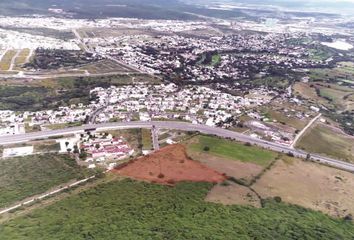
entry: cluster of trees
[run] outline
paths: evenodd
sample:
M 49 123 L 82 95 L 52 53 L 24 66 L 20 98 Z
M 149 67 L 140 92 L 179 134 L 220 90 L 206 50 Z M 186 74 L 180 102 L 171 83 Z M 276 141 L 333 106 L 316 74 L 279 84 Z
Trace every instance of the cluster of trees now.
M 71 67 L 79 65 L 86 64 L 99 60 L 99 59 L 92 56 L 92 54 L 79 51 L 72 51 L 56 49 L 46 49 L 40 48 L 36 50 L 34 59 L 29 63 L 25 64 L 26 68 L 50 70 L 58 69 L 62 67 Z
M 74 159 L 67 155 L 53 154 L 45 154 L 43 155 L 37 155 L 22 157 L 17 157 L 0 161 L 0 208 L 12 205 L 17 201 L 23 200 L 27 197 L 42 193 L 51 188 L 67 182 L 73 179 L 81 178 L 92 174 L 88 169 L 78 167 Z
M 89 190 L 67 198 L 48 207 L 36 210 L 28 215 L 14 219 L 4 224 L 0 229 L 0 235 L 5 239 L 138 239 L 279 239 L 283 240 L 292 239 L 351 239 L 354 235 L 354 225 L 349 221 L 333 219 L 326 215 L 300 207 L 283 203 L 279 197 L 272 199 L 265 200 L 262 208 L 257 208 L 246 206 L 227 206 L 205 202 L 204 198 L 213 185 L 208 183 L 196 183 L 184 182 L 171 187 L 127 180 L 106 183 Z

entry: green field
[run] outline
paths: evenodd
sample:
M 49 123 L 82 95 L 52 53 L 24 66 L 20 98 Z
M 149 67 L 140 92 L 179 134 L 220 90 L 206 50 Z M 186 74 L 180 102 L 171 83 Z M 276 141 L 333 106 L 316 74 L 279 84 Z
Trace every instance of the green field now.
M 20 53 L 15 60 L 15 70 L 22 70 L 22 65 L 26 63 L 27 58 L 30 53 L 30 49 L 22 49 L 21 51 L 20 49 Z
M 222 139 L 216 137 L 204 136 L 198 136 L 195 141 L 191 141 L 192 143 L 187 146 L 189 150 L 199 152 L 205 152 L 205 147 L 209 147 L 208 155 L 209 154 L 227 158 L 232 160 L 236 160 L 244 162 L 249 162 L 257 164 L 262 166 L 266 166 L 277 157 L 276 153 L 252 146 L 246 146 L 243 144 L 228 140 Z
M 305 209 L 297 206 L 266 200 L 263 208 L 256 208 L 244 206 L 227 206 L 203 201 L 212 184 L 204 183 L 181 183 L 173 187 L 157 185 L 129 180 L 109 182 L 67 198 L 50 206 L 37 210 L 9 221 L 0 226 L 0 235 L 2 240 L 27 239 L 132 239 L 252 239 L 353 239 L 354 233 L 354 227 L 352 223 L 334 219 L 321 213 Z
M 9 70 L 11 63 L 11 62 L 13 58 L 16 54 L 16 50 L 8 50 L 4 55 L 1 60 L 0 63 L 0 69 L 1 71 L 5 71 Z
M 321 154 L 351 162 L 354 162 L 354 147 L 353 140 L 340 133 L 336 132 L 329 127 L 322 125 L 317 125 L 317 126 L 308 131 L 300 140 L 297 145 L 298 148 L 303 149 L 309 152 Z
M 218 65 L 221 61 L 221 57 L 220 54 L 214 54 L 212 57 L 211 65 L 214 66 Z
M 25 199 L 27 197 L 44 192 L 51 188 L 67 182 L 73 179 L 82 178 L 90 172 L 88 170 L 78 167 L 73 159 L 67 155 L 49 154 L 44 155 L 37 155 L 4 159 L 0 159 L 0 208 L 11 205 L 15 202 Z

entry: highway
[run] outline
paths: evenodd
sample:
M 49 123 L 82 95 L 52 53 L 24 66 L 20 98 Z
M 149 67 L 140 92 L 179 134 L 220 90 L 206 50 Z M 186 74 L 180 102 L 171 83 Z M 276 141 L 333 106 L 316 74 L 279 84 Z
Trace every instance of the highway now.
M 101 131 L 113 129 L 122 129 L 145 128 L 150 129 L 154 127 L 157 129 L 164 129 L 188 131 L 194 131 L 206 134 L 215 135 L 224 138 L 228 138 L 247 143 L 248 142 L 255 145 L 278 152 L 295 154 L 294 156 L 306 159 L 308 153 L 298 149 L 294 149 L 290 146 L 284 145 L 255 138 L 239 133 L 225 129 L 190 123 L 173 121 L 159 121 L 145 122 L 135 121 L 133 122 L 105 123 L 99 124 L 90 124 L 77 127 L 56 130 L 52 130 L 30 133 L 0 137 L 0 145 L 6 145 L 25 142 L 32 140 L 41 139 L 58 136 L 67 135 L 84 132 L 87 129 L 96 129 L 97 131 Z M 354 164 L 349 163 L 330 158 L 315 154 L 311 154 L 311 160 L 314 161 L 354 173 Z

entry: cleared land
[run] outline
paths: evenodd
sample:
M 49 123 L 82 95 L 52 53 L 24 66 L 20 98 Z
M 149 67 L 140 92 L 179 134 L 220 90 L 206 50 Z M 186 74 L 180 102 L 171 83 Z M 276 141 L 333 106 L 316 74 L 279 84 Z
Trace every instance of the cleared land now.
M 354 175 L 350 173 L 323 166 L 309 162 L 305 162 L 298 159 L 287 159 L 286 161 L 280 160 L 276 162 L 272 169 L 267 172 L 252 186 L 263 198 L 279 196 L 286 202 L 321 211 L 336 217 L 343 217 L 350 213 L 353 214 L 354 210 L 353 198 L 354 194 Z
M 184 145 L 170 145 L 150 155 L 132 161 L 126 165 L 122 165 L 113 171 L 123 176 L 127 176 L 136 179 L 165 184 L 173 184 L 177 182 L 184 181 L 207 182 L 217 183 L 224 181 L 226 177 L 212 169 L 211 169 L 196 161 L 192 160 L 187 156 Z
M 247 206 L 261 207 L 260 200 L 256 194 L 247 187 L 231 182 L 227 181 L 217 185 L 212 188 L 209 192 L 205 199 L 205 200 L 209 202 L 220 203 L 226 205 L 236 205 L 234 204 Z
M 5 147 L 8 148 L 12 148 L 29 146 L 33 146 L 34 148 L 34 153 L 40 153 L 55 152 L 59 152 L 60 148 L 60 144 L 58 143 L 54 140 L 45 140 L 43 141 L 33 141 L 25 143 L 15 144 L 9 145 Z
M 354 162 L 354 137 L 348 136 L 341 132 L 337 129 L 321 124 L 319 124 L 309 130 L 300 140 L 297 145 L 298 148 L 303 149 L 309 152 L 321 154 L 340 159 L 350 162 Z
M 256 176 L 262 172 L 263 168 L 262 166 L 252 163 L 243 162 L 236 160 L 232 160 L 222 157 L 214 156 L 210 154 L 204 153 L 197 153 L 192 151 L 188 151 L 188 155 L 195 160 L 199 161 L 207 166 L 227 175 L 228 176 L 233 177 L 247 183 L 251 182 Z
M 17 201 L 19 201 L 31 196 L 44 192 L 53 187 L 69 181 L 69 180 L 82 178 L 88 174 L 88 171 L 77 166 L 75 160 L 67 155 L 51 154 L 46 154 L 44 155 L 37 155 L 4 159 L 0 159 L 0 208 L 1 208 L 11 205 Z
M 134 239 L 273 239 L 351 239 L 354 235 L 354 227 L 353 223 L 333 219 L 321 213 L 305 209 L 301 207 L 266 200 L 264 208 L 256 208 L 245 206 L 226 206 L 219 204 L 205 202 L 204 198 L 213 185 L 209 183 L 180 183 L 172 187 L 127 180 L 106 183 L 72 196 L 45 208 L 35 210 L 28 214 L 5 223 L 0 228 L 0 235 L 3 240 L 14 239 Z

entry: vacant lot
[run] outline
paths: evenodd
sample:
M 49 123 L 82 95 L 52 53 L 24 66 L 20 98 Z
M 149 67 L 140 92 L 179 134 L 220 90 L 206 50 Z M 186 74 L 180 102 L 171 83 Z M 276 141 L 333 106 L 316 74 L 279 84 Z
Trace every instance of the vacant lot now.
M 326 102 L 325 99 L 324 99 L 317 95 L 316 89 L 312 84 L 308 83 L 298 82 L 299 83 L 295 83 L 293 87 L 294 92 L 296 95 L 300 95 L 301 97 L 306 99 L 314 103 L 316 102 L 322 104 Z
M 37 155 L 4 159 L 0 159 L 0 208 L 2 208 L 13 204 L 14 202 L 22 200 L 30 196 L 44 192 L 53 187 L 69 181 L 70 180 L 84 177 L 89 172 L 85 169 L 82 169 L 77 166 L 75 160 L 67 155 L 49 154 L 44 155 Z
M 207 167 L 196 161 L 192 160 L 187 156 L 184 145 L 176 145 L 168 146 L 152 154 L 135 160 L 125 166 L 121 166 L 113 171 L 121 175 L 131 177 L 137 179 L 166 184 L 174 184 L 175 182 L 186 181 L 207 182 L 211 182 L 215 183 L 224 181 L 226 178 L 221 174 L 212 169 Z
M 231 182 L 224 182 L 213 187 L 207 195 L 205 200 L 209 202 L 220 203 L 226 205 L 235 205 L 233 204 L 241 205 L 245 205 L 257 207 L 261 207 L 260 200 L 256 194 L 247 187 L 239 185 L 235 183 Z
M 145 150 L 150 150 L 154 147 L 152 145 L 152 141 L 151 130 L 150 129 L 141 129 L 142 149 Z
M 278 239 L 282 240 L 293 239 L 352 239 L 354 235 L 354 225 L 348 222 L 333 219 L 323 214 L 292 205 L 267 201 L 264 208 L 256 208 L 245 206 L 226 206 L 219 204 L 205 202 L 204 198 L 213 184 L 207 183 L 180 183 L 173 187 L 126 180 L 122 181 L 113 181 L 75 195 L 42 209 L 38 209 L 24 216 L 10 221 L 0 226 L 0 235 L 2 240 L 25 239 L 131 239 L 139 240 L 146 239 Z
M 274 120 L 278 123 L 282 124 L 284 129 L 288 126 L 294 129 L 293 130 L 293 131 L 302 129 L 306 126 L 307 122 L 307 120 L 306 119 L 302 120 L 296 117 L 294 113 L 291 112 L 287 114 L 283 112 L 276 110 L 275 111 L 273 106 L 268 108 L 262 108 L 262 112 L 264 117 L 268 118 L 270 122 L 274 121 Z M 280 127 L 273 123 L 272 125 L 275 126 Z
M 353 202 L 354 190 L 354 174 L 323 166 L 309 162 L 305 162 L 298 159 L 287 160 L 289 161 L 278 160 L 271 170 L 265 173 L 262 177 L 253 187 L 263 198 L 270 197 L 279 196 L 286 202 L 321 211 L 337 217 L 343 217 L 350 213 L 354 215 L 354 206 Z
M 98 62 L 85 65 L 82 67 L 78 69 L 82 70 L 86 70 L 90 73 L 92 74 L 107 73 L 114 73 L 123 72 L 121 73 L 128 72 L 137 72 L 137 71 L 129 67 L 124 66 L 112 60 L 103 60 Z
M 312 128 L 302 137 L 297 145 L 297 147 L 305 150 L 309 152 L 321 154 L 351 162 L 354 162 L 354 138 L 349 136 L 342 133 L 337 129 L 321 124 L 319 124 Z
M 262 172 L 264 167 L 256 164 L 255 163 L 243 162 L 235 160 L 231 160 L 223 157 L 216 156 L 206 153 L 201 152 L 197 153 L 193 151 L 189 151 L 188 154 L 192 159 L 199 161 L 204 164 L 211 168 L 215 169 L 215 170 L 228 176 L 233 177 L 242 181 L 245 183 L 249 183 L 255 177 Z

